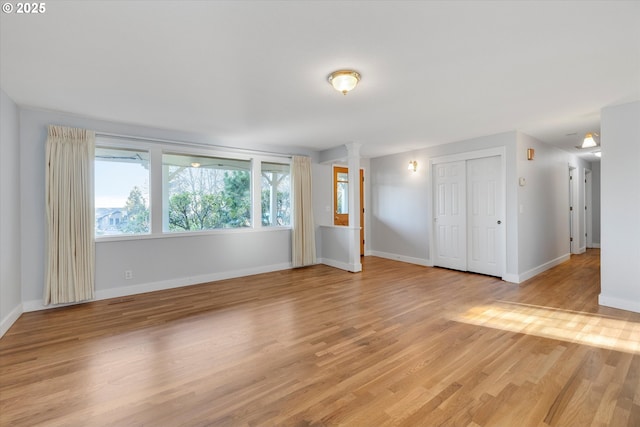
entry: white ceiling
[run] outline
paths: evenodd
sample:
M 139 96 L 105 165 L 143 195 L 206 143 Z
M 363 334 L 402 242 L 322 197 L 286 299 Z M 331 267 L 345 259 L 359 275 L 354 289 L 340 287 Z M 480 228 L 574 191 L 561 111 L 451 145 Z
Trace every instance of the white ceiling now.
M 573 152 L 587 131 L 598 131 L 601 107 L 640 99 L 640 1 L 516 1 L 210 1 L 47 1 L 45 13 L 40 15 L 1 14 L 0 87 L 19 105 L 56 110 L 108 120 L 205 134 L 215 144 L 242 147 L 285 145 L 321 150 L 359 141 L 367 158 L 516 129 Z M 325 79 L 330 72 L 347 66 L 362 73 L 361 85 L 346 96 L 334 91 Z

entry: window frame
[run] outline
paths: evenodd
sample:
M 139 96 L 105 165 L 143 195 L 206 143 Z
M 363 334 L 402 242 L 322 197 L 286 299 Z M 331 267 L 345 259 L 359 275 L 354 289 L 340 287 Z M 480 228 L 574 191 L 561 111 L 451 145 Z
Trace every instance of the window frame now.
M 100 236 L 94 236 L 95 242 L 105 242 L 131 240 L 141 240 L 163 238 L 176 238 L 190 236 L 201 236 L 221 234 L 246 233 L 276 231 L 291 229 L 292 225 L 262 226 L 261 219 L 261 174 L 262 162 L 271 163 L 292 164 L 292 159 L 290 155 L 267 154 L 244 152 L 240 149 L 236 150 L 226 150 L 213 146 L 209 148 L 201 145 L 167 141 L 146 140 L 143 138 L 97 135 L 96 140 L 96 147 L 108 149 L 123 149 L 145 151 L 149 152 L 149 195 L 150 229 L 149 234 L 135 234 Z M 162 154 L 170 154 L 189 155 L 250 161 L 251 187 L 251 223 L 249 227 L 185 231 L 165 231 L 163 225 L 165 219 L 163 209 L 166 198 L 164 195 Z M 293 205 L 289 208 L 293 211 Z
M 162 169 L 162 222 L 163 220 L 162 232 L 166 234 L 184 233 L 188 234 L 206 231 L 236 229 L 244 229 L 253 228 L 255 225 L 253 210 L 254 197 L 253 192 L 254 182 L 253 171 L 254 163 L 251 158 L 240 158 L 227 155 L 218 155 L 204 154 L 186 153 L 180 150 L 173 150 L 163 150 L 161 167 Z M 165 167 L 170 165 L 165 165 L 165 156 L 172 156 L 203 158 L 218 160 L 222 162 L 226 161 L 233 162 L 241 162 L 248 163 L 249 185 L 249 197 L 250 201 L 249 218 L 249 225 L 245 227 L 219 227 L 196 230 L 171 230 L 169 227 L 169 218 L 167 214 L 169 206 L 169 198 L 168 187 L 169 183 L 165 174 Z M 218 170 L 226 170 L 222 168 Z
M 152 232 L 153 214 L 152 207 L 153 201 L 152 164 L 152 154 L 148 145 L 133 145 L 116 142 L 108 143 L 99 136 L 96 140 L 95 149 L 125 150 L 141 152 L 147 152 L 149 157 L 148 162 L 148 183 L 149 189 L 148 193 L 149 225 L 149 231 L 146 233 L 128 233 L 108 235 L 103 235 L 99 236 L 94 233 L 94 241 L 130 240 L 140 238 L 147 238 L 151 236 Z M 96 199 L 95 188 L 95 164 L 96 158 L 94 153 L 94 163 L 93 190 L 94 204 Z M 96 206 L 94 206 L 94 228 L 96 220 L 95 215 Z
M 260 190 L 260 199 L 258 203 L 260 207 L 260 219 L 259 217 L 260 226 L 266 228 L 283 228 L 291 227 L 292 216 L 292 212 L 293 206 L 291 198 L 291 162 L 275 161 L 264 161 L 264 160 L 260 162 L 259 170 L 260 168 L 260 184 L 259 182 Z M 277 219 L 275 224 L 271 223 L 266 225 L 262 223 L 262 218 L 263 214 L 262 209 L 262 179 L 266 179 L 263 175 L 264 173 L 263 166 L 265 163 L 275 165 L 288 165 L 289 193 L 289 204 L 288 208 L 289 212 L 289 219 L 288 224 L 277 224 Z M 276 187 L 276 194 L 278 190 L 278 187 Z M 277 203 L 277 194 L 276 196 L 276 205 Z M 270 218 L 271 222 L 274 221 Z M 276 209 L 277 212 L 277 206 Z

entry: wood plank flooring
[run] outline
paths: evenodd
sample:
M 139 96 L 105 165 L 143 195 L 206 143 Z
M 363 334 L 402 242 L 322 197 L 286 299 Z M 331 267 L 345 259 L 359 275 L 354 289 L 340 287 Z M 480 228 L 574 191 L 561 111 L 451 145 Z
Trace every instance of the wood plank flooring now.
M 373 257 L 364 257 L 364 272 L 355 275 L 322 265 L 24 314 L 0 341 L 0 426 L 10 426 L 522 426 L 640 426 L 640 315 L 598 306 L 599 282 L 599 250 L 591 250 L 518 286 L 491 277 L 412 265 Z

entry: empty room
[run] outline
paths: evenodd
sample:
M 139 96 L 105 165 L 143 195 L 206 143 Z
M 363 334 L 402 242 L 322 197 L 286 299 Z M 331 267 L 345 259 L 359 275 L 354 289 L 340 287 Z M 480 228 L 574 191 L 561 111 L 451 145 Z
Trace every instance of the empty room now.
M 0 19 L 0 426 L 595 426 L 640 427 L 640 36 L 640 1 L 244 1 L 23 1 L 5 0 Z

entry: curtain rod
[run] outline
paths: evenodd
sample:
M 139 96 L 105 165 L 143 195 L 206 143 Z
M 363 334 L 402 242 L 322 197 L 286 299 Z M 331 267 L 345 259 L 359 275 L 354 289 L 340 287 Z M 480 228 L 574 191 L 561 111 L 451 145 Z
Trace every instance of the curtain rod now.
M 120 139 L 133 140 L 145 142 L 154 142 L 175 145 L 196 147 L 201 148 L 214 149 L 239 153 L 248 154 L 259 154 L 277 157 L 281 157 L 290 158 L 294 156 L 298 156 L 298 154 L 291 154 L 272 152 L 263 150 L 247 149 L 201 143 L 180 141 L 156 138 L 136 136 L 96 131 L 96 136 Z M 300 155 L 306 157 L 310 157 L 307 155 Z

